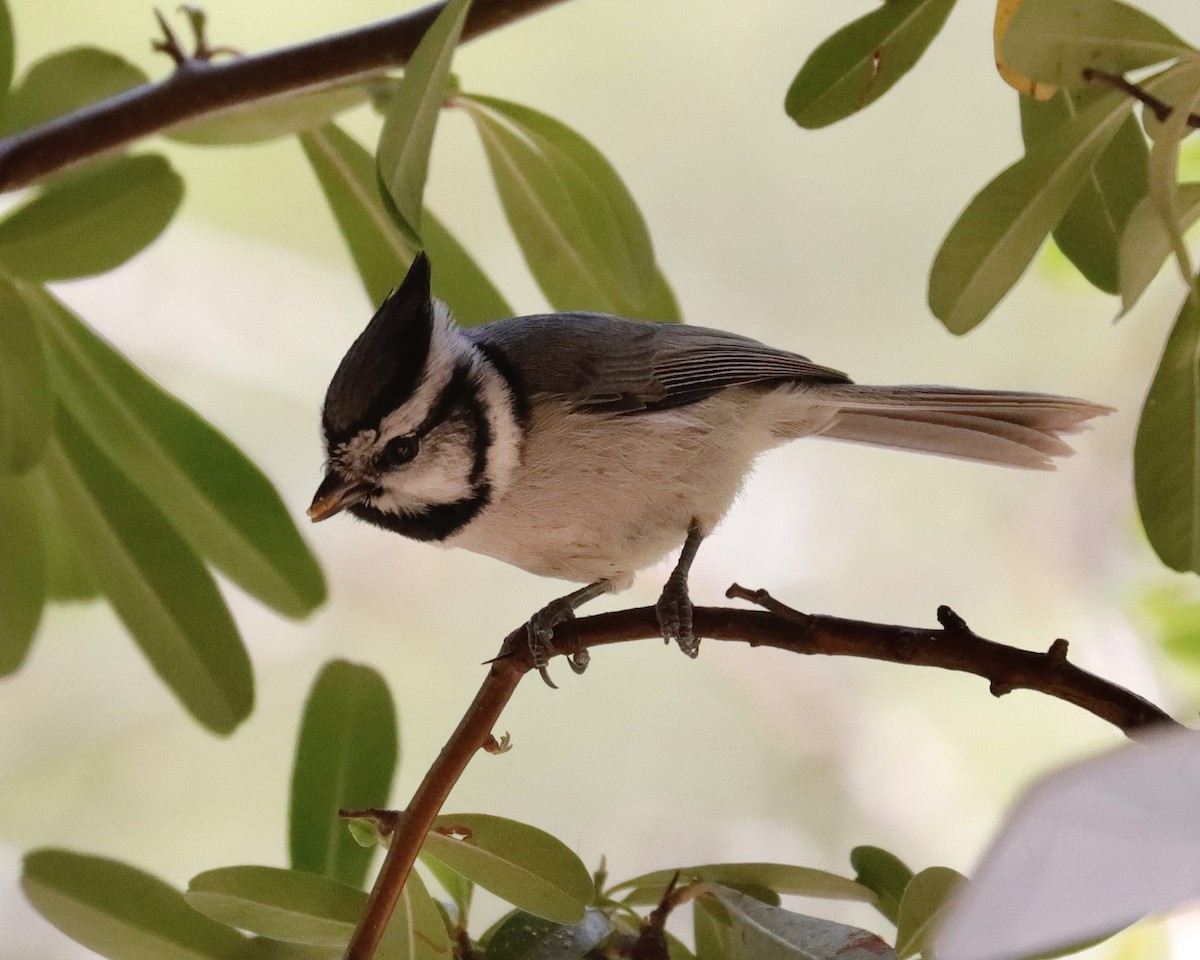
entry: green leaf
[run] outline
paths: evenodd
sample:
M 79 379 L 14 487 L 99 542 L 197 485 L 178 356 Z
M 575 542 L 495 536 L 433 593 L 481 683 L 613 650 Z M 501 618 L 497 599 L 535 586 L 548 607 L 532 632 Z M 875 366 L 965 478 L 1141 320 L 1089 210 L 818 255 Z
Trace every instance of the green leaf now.
M 51 366 L 52 380 L 61 402 L 83 426 L 95 443 L 116 463 L 134 466 L 128 477 L 151 500 L 189 544 L 245 590 L 283 614 L 303 617 L 324 600 L 325 588 L 321 572 L 274 488 L 255 466 L 217 430 L 145 376 L 43 289 L 27 288 L 23 291 L 39 318 Z
M 589 141 L 556 119 L 525 106 L 492 97 L 464 94 L 457 101 L 468 110 L 480 132 L 505 212 L 531 270 L 548 300 L 558 309 L 594 309 L 647 320 L 679 321 L 679 306 L 657 264 L 649 232 L 634 199 L 611 164 Z
M 457 911 L 457 920 L 460 926 L 466 928 L 475 887 L 472 881 L 433 858 L 422 854 L 420 858 L 422 863 L 431 873 L 452 901 Z
M 93 579 L 86 570 L 73 544 L 73 534 L 54 498 L 48 476 L 42 464 L 29 474 L 28 490 L 41 533 L 42 550 L 44 558 L 47 598 L 56 601 L 78 601 L 94 599 L 100 595 Z
M 183 181 L 164 157 L 150 154 L 135 156 L 121 156 L 68 177 L 59 178 L 43 187 L 34 197 L 0 221 L 0 264 L 7 273 L 18 278 L 43 281 L 62 280 L 105 272 L 115 268 L 145 248 L 162 232 L 175 214 L 183 195 Z
M 870 889 L 850 879 L 822 870 L 777 863 L 727 863 L 704 865 L 656 871 L 625 881 L 613 887 L 610 893 L 628 889 L 632 892 L 624 898 L 626 903 L 637 904 L 658 903 L 677 872 L 681 883 L 704 881 L 718 883 L 736 888 L 757 887 L 783 894 L 856 901 L 873 901 L 875 896 Z
M 4 125 L 5 132 L 11 133 L 37 126 L 93 103 L 116 95 L 124 91 L 151 82 L 142 70 L 116 54 L 93 47 L 79 46 L 53 53 L 34 63 L 27 71 L 17 87 L 12 90 Z M 8 72 L 11 80 L 11 60 Z
M 1200 57 L 1182 63 L 1176 73 L 1183 86 L 1171 99 L 1177 107 L 1167 119 L 1152 129 L 1153 140 L 1148 161 L 1148 195 L 1160 217 L 1170 241 L 1185 282 L 1192 283 L 1191 257 L 1183 238 L 1178 183 L 1179 151 L 1181 140 L 1189 133 L 1188 120 L 1200 99 Z
M 490 935 L 483 960 L 578 960 L 586 955 L 614 930 L 614 926 L 602 911 L 588 907 L 583 918 L 574 924 L 562 925 L 520 911 L 511 915 Z
M 385 115 L 377 152 L 379 178 L 391 203 L 390 210 L 397 215 L 397 225 L 415 244 L 420 245 L 422 207 L 433 137 L 440 111 L 446 98 L 452 60 L 472 0 L 449 0 L 422 38 L 409 60 Z
M 1062 219 L 1097 158 L 1103 153 L 1127 117 L 1131 101 L 1118 91 L 1107 91 L 1085 110 L 1037 143 L 1026 155 L 997 176 L 976 195 L 946 236 L 933 264 L 929 284 L 929 307 L 953 334 L 966 333 L 983 320 L 1020 277 L 1053 227 Z M 1174 68 L 1147 81 L 1145 86 L 1152 94 L 1171 81 Z
M 156 671 L 196 719 L 217 733 L 229 733 L 250 714 L 253 701 L 253 682 L 250 663 L 232 619 L 209 572 L 153 506 L 86 435 L 72 417 L 63 410 L 58 419 L 56 440 L 48 450 L 46 464 L 51 487 L 80 557 Z
M 409 876 L 382 942 L 380 954 L 402 960 L 446 960 L 453 956 L 451 942 L 442 913 L 428 892 L 419 874 L 413 871 Z
M 801 126 L 810 129 L 824 127 L 857 112 L 880 97 L 913 67 L 939 32 L 956 0 L 886 0 L 881 7 L 850 23 L 824 41 L 809 57 L 791 84 L 785 99 L 785 112 Z
M 1131 309 L 1157 274 L 1172 251 L 1172 239 L 1150 197 L 1143 197 L 1131 213 L 1121 238 L 1119 257 L 1120 292 L 1123 313 Z M 1178 222 L 1180 229 L 1185 231 L 1200 218 L 1200 183 L 1184 183 L 1178 187 Z
M 1200 572 L 1200 309 L 1194 296 L 1187 297 L 1169 336 L 1142 412 L 1134 447 L 1134 474 L 1136 495 L 1141 519 L 1150 543 L 1164 564 L 1175 570 Z
M 423 854 L 437 860 L 522 910 L 557 923 L 574 923 L 580 920 L 595 894 L 592 878 L 582 861 L 558 839 L 537 828 L 504 818 L 482 814 L 451 814 L 438 817 L 423 846 Z
M 384 678 L 370 668 L 335 659 L 326 665 L 316 680 L 305 707 L 293 771 L 290 812 L 290 841 L 291 863 L 294 868 L 325 875 L 355 887 L 363 885 L 374 849 L 358 845 L 338 815 L 339 808 L 381 807 L 387 802 L 397 758 L 398 745 L 396 712 Z
M 693 927 L 696 952 L 696 960 L 742 960 L 742 952 L 740 938 L 728 911 L 717 901 L 711 898 L 702 898 L 693 901 Z
M 880 939 L 868 931 L 825 920 L 806 916 L 766 904 L 726 887 L 712 886 L 711 893 L 728 911 L 738 929 L 742 955 L 753 960 L 890 960 L 897 955 Z
M 930 867 L 916 874 L 906 888 L 901 902 L 897 926 L 896 955 L 902 959 L 920 953 L 928 953 L 940 914 L 946 908 L 954 894 L 967 881 L 963 875 L 948 867 Z
M 187 905 L 181 893 L 157 878 L 117 861 L 60 850 L 44 849 L 26 854 L 21 884 L 27 898 L 43 916 L 73 940 L 112 960 L 233 960 L 240 957 L 247 941 L 233 930 L 198 913 Z
M 35 319 L 17 291 L 4 279 L 0 278 L 0 360 L 0 475 L 25 472 L 38 462 L 50 433 L 56 401 L 50 385 L 46 359 Z
M 1146 192 L 1147 152 L 1145 138 L 1135 119 L 1129 115 L 1118 129 L 1111 142 L 1094 162 L 1077 194 L 1053 232 L 1056 244 L 1091 284 L 1108 293 L 1117 293 L 1120 286 L 1119 255 L 1121 238 L 1134 208 Z M 1027 151 L 1097 99 L 1099 90 L 1076 94 L 1063 90 L 1049 100 L 1039 102 L 1030 97 L 1019 97 L 1024 139 Z
M 905 889 L 913 877 L 913 871 L 896 856 L 881 848 L 863 845 L 851 850 L 850 861 L 856 872 L 856 881 L 874 892 L 877 899 L 875 905 L 882 915 L 894 924 L 898 921 L 901 901 Z
M 343 946 L 347 943 L 366 904 L 366 893 L 334 879 L 300 871 L 261 866 L 233 866 L 203 872 L 192 879 L 184 896 L 193 908 L 225 925 L 278 940 L 312 945 Z
M 394 225 L 380 197 L 373 158 L 367 150 L 333 123 L 303 135 L 299 138 L 333 212 L 372 303 L 377 306 L 405 275 L 414 257 L 414 248 Z M 458 322 L 468 326 L 512 315 L 513 310 L 459 242 L 428 209 L 423 213 L 423 235 L 432 265 L 433 293 L 449 305 Z
M 6 100 L 10 92 L 14 71 L 15 52 L 14 33 L 11 15 L 7 4 L 4 0 L 0 0 L 0 104 Z
M 170 139 L 195 145 L 225 146 L 254 144 L 317 129 L 339 114 L 367 102 L 372 96 L 371 86 L 362 77 L 314 89 L 310 88 L 285 94 L 265 100 L 255 100 L 169 128 L 165 133 Z
M 1192 47 L 1156 20 L 1139 9 L 1114 0 L 1025 0 L 1012 19 L 1002 47 L 1006 63 L 1036 80 L 1063 86 L 1084 86 L 1083 71 L 1090 69 L 1119 75 L 1189 53 Z
M 34 498 L 30 491 L 31 485 L 40 481 L 39 471 L 22 477 L 0 476 L 0 567 L 0 676 L 10 674 L 19 668 L 25 659 L 39 623 L 46 598 L 46 567 Z

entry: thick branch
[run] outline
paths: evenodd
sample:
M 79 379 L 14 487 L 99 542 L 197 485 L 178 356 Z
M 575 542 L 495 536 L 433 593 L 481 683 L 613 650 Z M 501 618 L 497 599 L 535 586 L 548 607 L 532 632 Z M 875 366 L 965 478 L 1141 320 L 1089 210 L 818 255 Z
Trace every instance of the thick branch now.
M 265 53 L 215 62 L 190 59 L 162 82 L 140 86 L 0 142 L 0 191 L 12 190 L 69 165 L 124 146 L 140 138 L 212 112 L 301 89 L 403 65 L 444 4 L 438 3 L 378 23 Z M 562 0 L 475 0 L 462 34 L 466 41 Z
M 751 591 L 734 585 L 727 594 L 756 603 L 766 610 L 752 611 L 723 608 L 697 608 L 694 613 L 695 635 L 722 641 L 736 641 L 803 654 L 843 655 L 969 672 L 985 678 L 996 697 L 1020 688 L 1038 691 L 1080 707 L 1113 724 L 1132 738 L 1157 725 L 1177 725 L 1166 713 L 1135 694 L 1079 668 L 1066 659 L 1067 641 L 1056 639 L 1045 653 L 1013 648 L 978 637 L 949 607 L 938 608 L 941 630 L 877 624 L 818 615 L 805 615 L 773 600 L 765 591 Z M 365 912 L 345 954 L 346 960 L 371 960 L 434 817 L 473 756 L 480 749 L 496 752 L 491 732 L 521 678 L 534 667 L 523 626 L 509 635 L 470 708 L 426 775 L 396 829 Z M 571 620 L 556 627 L 553 643 L 558 653 L 568 655 L 596 646 L 661 636 L 654 608 L 645 607 Z

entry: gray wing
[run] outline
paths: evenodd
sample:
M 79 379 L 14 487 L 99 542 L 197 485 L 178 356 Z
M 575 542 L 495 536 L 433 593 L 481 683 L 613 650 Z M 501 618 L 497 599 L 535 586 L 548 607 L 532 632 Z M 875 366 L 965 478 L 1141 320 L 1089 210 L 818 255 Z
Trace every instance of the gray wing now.
M 752 339 L 723 331 L 684 325 L 651 323 L 592 313 L 569 313 L 512 318 L 465 330 L 465 335 L 509 365 L 530 393 L 561 395 L 577 406 L 631 413 L 686 405 L 732 386 L 789 382 L 850 383 L 842 372 L 815 364 L 803 356 L 772 348 Z

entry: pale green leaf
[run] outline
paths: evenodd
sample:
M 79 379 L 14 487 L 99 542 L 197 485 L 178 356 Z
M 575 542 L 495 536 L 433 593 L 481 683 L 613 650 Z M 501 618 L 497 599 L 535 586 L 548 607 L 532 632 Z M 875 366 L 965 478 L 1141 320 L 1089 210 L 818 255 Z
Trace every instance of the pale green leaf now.
M 99 596 L 95 581 L 87 571 L 73 544 L 72 531 L 55 499 L 44 467 L 40 465 L 28 475 L 32 480 L 27 486 L 40 530 L 44 560 L 47 598 L 54 601 L 80 601 L 93 599 Z
M 704 897 L 693 901 L 693 928 L 696 960 L 742 960 L 743 956 L 739 933 L 727 910 L 716 899 Z
M 427 868 L 450 898 L 457 912 L 458 921 L 464 928 L 467 922 L 474 891 L 474 883 L 470 880 L 434 858 L 421 855 L 421 863 Z
M 1131 213 L 1121 238 L 1119 255 L 1120 271 L 1120 290 L 1123 313 L 1131 309 L 1157 274 L 1172 251 L 1172 239 L 1151 197 L 1143 197 Z M 1179 229 L 1185 231 L 1200 218 L 1200 183 L 1185 183 L 1178 186 L 1177 212 Z
M 955 870 L 945 867 L 931 867 L 917 873 L 906 887 L 901 901 L 897 926 L 896 953 L 901 959 L 928 951 L 937 928 L 938 919 L 966 878 Z
M 11 93 L 3 127 L 9 133 L 34 127 L 93 103 L 114 96 L 127 90 L 150 82 L 144 71 L 114 53 L 93 47 L 82 46 L 70 48 L 50 54 L 32 64 Z
M 453 955 L 450 938 L 441 912 L 417 872 L 413 871 L 408 877 L 382 942 L 380 952 L 381 957 L 399 960 L 449 960 Z
M 602 912 L 594 908 L 588 908 L 583 918 L 574 924 L 558 924 L 520 911 L 511 915 L 489 936 L 483 960 L 580 960 L 614 930 L 614 925 Z
M 895 960 L 896 954 L 880 938 L 865 930 L 799 914 L 765 903 L 726 887 L 712 886 L 711 893 L 728 911 L 737 929 L 742 955 L 750 960 Z
M 232 866 L 203 872 L 192 879 L 184 896 L 193 908 L 225 925 L 278 940 L 312 945 L 345 946 L 366 904 L 366 893 L 331 878 L 301 871 L 261 866 Z
M 898 921 L 901 901 L 904 891 L 914 874 L 906 864 L 888 851 L 872 846 L 858 846 L 851 851 L 850 860 L 856 872 L 856 881 L 874 892 L 876 896 L 875 905 L 882 915 L 893 923 Z
M 620 883 L 610 890 L 610 895 L 626 889 L 632 892 L 623 899 L 629 904 L 658 903 L 677 872 L 681 883 L 705 881 L 739 888 L 756 887 L 782 894 L 870 902 L 876 898 L 871 890 L 850 879 L 822 870 L 778 863 L 718 863 L 655 871 Z
M 373 851 L 357 844 L 338 814 L 339 808 L 357 809 L 383 806 L 387 800 L 397 759 L 398 741 L 395 707 L 385 682 L 373 669 L 336 659 L 325 666 L 316 680 L 305 707 L 293 770 L 289 823 L 291 864 L 295 869 L 318 873 L 358 888 L 364 882 Z
M 452 59 L 472 0 L 449 0 L 422 38 L 406 65 L 403 76 L 387 109 L 377 151 L 378 175 L 398 219 L 397 225 L 419 246 L 424 190 L 437 120 L 446 97 Z
M 4 102 L 10 92 L 13 77 L 15 54 L 13 23 L 7 2 L 0 0 L 0 103 Z
M 35 318 L 20 295 L 6 279 L 0 278 L 0 372 L 0 475 L 25 472 L 38 462 L 50 433 L 55 406 L 45 355 Z
M 112 960 L 240 960 L 247 941 L 235 931 L 194 911 L 179 892 L 157 878 L 117 861 L 60 850 L 45 849 L 26 854 L 21 882 L 26 897 L 40 913 L 66 935 L 91 950 Z
M 1187 122 L 1200 99 L 1200 59 L 1192 59 L 1181 64 L 1176 71 L 1178 79 L 1183 86 L 1171 100 L 1177 107 L 1155 130 L 1148 160 L 1148 196 L 1161 219 L 1185 282 L 1192 284 L 1192 270 L 1190 254 L 1184 241 L 1178 187 L 1179 149 L 1182 139 L 1191 132 Z
M 1142 412 L 1134 448 L 1134 480 L 1139 511 L 1148 539 L 1163 563 L 1175 570 L 1200 572 L 1200 310 L 1195 297 L 1187 297 L 1169 336 Z
M 1117 74 L 1153 65 L 1189 53 L 1192 47 L 1156 20 L 1138 8 L 1113 0 L 1025 0 L 1012 18 L 1002 46 L 1005 60 L 1014 68 L 1037 80 L 1060 86 L 1086 85 L 1082 72 L 1088 69 Z
M 827 126 L 860 110 L 880 97 L 913 67 L 939 32 L 956 0 L 888 0 L 877 9 L 850 23 L 825 40 L 810 56 L 792 82 L 785 99 L 785 112 L 802 127 L 813 129 Z
M 31 486 L 41 482 L 40 471 L 34 471 L 22 477 L 0 476 L 0 566 L 0 676 L 10 674 L 19 668 L 25 659 L 39 623 L 46 598 L 46 566 L 34 497 L 30 490 Z
M 1146 192 L 1147 170 L 1147 149 L 1144 135 L 1133 116 L 1128 116 L 1118 129 L 1112 140 L 1092 165 L 1075 197 L 1053 232 L 1055 243 L 1091 284 L 1108 293 L 1117 293 L 1120 285 L 1119 272 L 1120 241 L 1133 210 Z M 1051 99 L 1040 102 L 1030 97 L 1019 97 L 1024 142 L 1028 151 L 1092 103 L 1100 94 L 1099 89 L 1077 93 L 1061 90 Z
M 38 316 L 51 364 L 52 380 L 62 402 L 98 445 L 117 463 L 137 466 L 128 476 L 170 521 L 184 539 L 242 588 L 282 613 L 303 616 L 325 600 L 325 588 L 320 569 L 271 483 L 235 446 L 196 413 L 156 385 L 44 290 L 28 287 L 23 291 Z
M 170 139 L 195 145 L 229 146 L 254 144 L 317 129 L 339 114 L 368 102 L 372 96 L 371 80 L 356 78 L 314 89 L 308 88 L 265 99 L 257 99 L 169 128 L 165 132 Z
M 348 247 L 372 304 L 377 306 L 403 278 L 414 259 L 415 249 L 392 221 L 380 197 L 373 158 L 366 149 L 333 123 L 299 137 Z M 512 315 L 511 307 L 458 241 L 428 209 L 423 212 L 422 232 L 432 267 L 433 294 L 448 304 L 458 322 L 468 326 Z
M 560 923 L 574 923 L 580 920 L 595 894 L 592 879 L 586 867 L 566 845 L 546 832 L 525 824 L 499 817 L 481 814 L 451 814 L 438 817 L 423 846 L 423 854 L 434 858 L 515 906 L 539 917 Z
M 561 195 L 553 189 L 545 193 L 546 215 L 558 220 L 564 229 L 576 219 L 583 233 L 574 238 L 592 267 L 608 301 L 595 305 L 625 316 L 658 321 L 677 321 L 681 319 L 675 297 L 657 264 L 649 231 L 637 204 L 615 169 L 592 143 L 553 117 L 511 101 L 476 95 L 463 96 L 459 102 L 482 106 L 511 126 L 545 160 L 552 178 L 562 187 Z M 554 306 L 580 305 L 575 301 L 549 296 L 559 279 L 548 280 L 546 274 L 552 267 L 530 257 L 531 251 L 542 251 L 542 245 L 533 237 L 520 238 L 528 263 Z M 510 212 L 509 219 L 515 231 L 526 222 L 514 220 Z M 533 222 L 534 230 L 544 230 L 545 220 Z M 565 205 L 560 209 L 554 205 L 560 195 Z
M 165 158 L 154 154 L 119 157 L 43 186 L 33 198 L 0 220 L 0 265 L 8 274 L 22 279 L 48 281 L 92 275 L 115 268 L 145 248 L 165 229 L 177 210 L 183 195 L 183 182 Z
M 194 717 L 215 732 L 227 734 L 249 715 L 253 702 L 252 667 L 232 619 L 208 570 L 149 501 L 140 493 L 65 411 L 60 411 L 56 438 L 47 451 L 46 470 L 54 497 L 71 534 L 74 546 L 98 586 L 154 668 Z

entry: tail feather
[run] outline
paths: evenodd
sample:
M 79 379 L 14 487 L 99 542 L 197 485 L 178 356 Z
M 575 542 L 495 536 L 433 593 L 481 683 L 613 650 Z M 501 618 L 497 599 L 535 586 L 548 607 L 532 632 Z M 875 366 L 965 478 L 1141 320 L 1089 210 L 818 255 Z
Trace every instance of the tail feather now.
M 819 435 L 842 440 L 917 451 L 973 461 L 1035 469 L 1054 469 L 1053 458 L 1074 452 L 1060 436 L 1082 430 L 1089 419 L 1112 412 L 1112 408 L 1082 400 L 1044 394 L 963 389 L 937 386 L 889 387 L 838 385 L 823 387 L 819 392 L 821 402 L 837 407 L 837 412 Z

